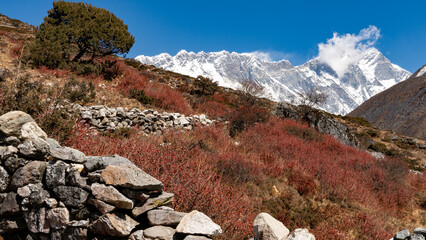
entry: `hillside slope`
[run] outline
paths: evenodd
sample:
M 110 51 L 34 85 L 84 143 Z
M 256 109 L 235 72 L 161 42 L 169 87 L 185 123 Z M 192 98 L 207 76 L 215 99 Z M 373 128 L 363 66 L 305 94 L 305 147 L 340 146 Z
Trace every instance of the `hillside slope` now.
M 384 129 L 391 129 L 401 134 L 416 137 L 425 140 L 426 136 L 426 64 L 408 79 L 376 95 L 361 105 L 349 114 L 350 116 L 363 117 L 367 119 L 370 123 L 379 128 Z

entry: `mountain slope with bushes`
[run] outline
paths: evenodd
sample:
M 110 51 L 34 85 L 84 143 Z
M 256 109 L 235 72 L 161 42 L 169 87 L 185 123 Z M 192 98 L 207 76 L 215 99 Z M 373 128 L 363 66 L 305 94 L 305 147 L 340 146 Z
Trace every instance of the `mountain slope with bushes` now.
M 0 100 L 0 114 L 13 110 L 22 110 L 30 114 L 39 125 L 51 136 L 60 140 L 61 144 L 77 149 L 88 155 L 105 155 L 118 154 L 128 159 L 164 184 L 164 190 L 175 193 L 174 210 L 187 212 L 197 209 L 205 213 L 223 228 L 223 234 L 216 239 L 248 239 L 253 236 L 252 229 L 254 219 L 258 213 L 266 211 L 292 229 L 307 228 L 318 239 L 388 239 L 401 230 L 426 225 L 426 180 L 423 167 L 418 164 L 424 159 L 423 141 L 418 141 L 374 129 L 363 119 L 336 116 L 315 110 L 310 110 L 291 119 L 283 115 L 277 116 L 270 113 L 276 103 L 266 99 L 255 97 L 255 92 L 234 90 L 218 86 L 207 79 L 199 79 L 142 64 L 133 60 L 113 56 L 95 59 L 96 71 L 79 71 L 82 69 L 35 67 L 21 58 L 21 51 L 34 36 L 30 26 L 24 31 L 15 25 L 0 32 L 0 44 L 5 47 L 0 52 L 2 76 Z M 116 109 L 123 108 L 127 112 L 150 109 L 159 113 L 153 117 L 160 116 L 163 111 L 185 114 L 204 114 L 217 123 L 207 126 L 194 126 L 192 130 L 186 130 L 173 128 L 158 134 L 147 134 L 143 128 L 131 127 L 108 131 L 94 129 L 70 108 L 62 107 L 70 103 L 86 106 L 101 105 Z M 330 135 L 319 132 L 310 126 L 320 126 L 318 115 L 346 125 L 359 140 L 359 149 L 346 145 Z M 386 136 L 397 137 L 407 141 L 387 140 Z M 4 17 L 2 25 L 16 21 Z

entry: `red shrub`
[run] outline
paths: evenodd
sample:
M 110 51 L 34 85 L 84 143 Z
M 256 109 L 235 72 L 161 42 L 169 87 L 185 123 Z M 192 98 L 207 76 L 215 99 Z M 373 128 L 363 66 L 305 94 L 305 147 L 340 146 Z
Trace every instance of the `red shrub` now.
M 225 105 L 215 101 L 213 101 L 207 100 L 209 101 L 202 102 L 195 105 L 194 107 L 197 111 L 205 114 L 210 117 L 224 117 L 231 112 L 229 107 Z

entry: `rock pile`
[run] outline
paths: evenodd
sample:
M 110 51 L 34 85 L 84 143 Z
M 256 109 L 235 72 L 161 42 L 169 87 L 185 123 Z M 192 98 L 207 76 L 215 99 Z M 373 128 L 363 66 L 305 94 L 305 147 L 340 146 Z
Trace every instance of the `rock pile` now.
M 409 233 L 411 232 L 407 229 L 399 232 L 391 239 L 389 240 L 425 240 L 426 238 L 426 229 L 424 228 L 416 228 L 412 234 Z
M 254 234 L 255 234 L 254 240 L 315 240 L 315 237 L 306 229 L 300 229 L 302 228 L 295 229 L 290 235 L 290 231 L 284 226 L 284 224 L 277 220 L 267 213 L 260 213 L 255 219 L 253 225 Z
M 48 138 L 29 115 L 15 110 L 0 116 L 0 235 L 5 239 L 128 239 L 136 240 L 143 239 L 180 239 L 193 240 L 210 239 L 209 236 L 222 234 L 222 229 L 203 213 L 196 211 L 189 213 L 178 212 L 169 207 L 173 200 L 174 195 L 163 191 L 163 184 L 137 167 L 127 159 L 117 155 L 109 156 L 87 156 L 78 150 L 61 146 L 55 140 Z
M 160 113 L 152 109 L 142 110 L 135 108 L 130 109 L 119 107 L 115 108 L 111 108 L 102 105 L 88 106 L 83 106 L 76 104 L 70 104 L 71 109 L 81 115 L 81 118 L 87 121 L 91 127 L 100 130 L 109 130 L 113 131 L 117 129 L 133 127 L 137 126 L 147 133 L 154 133 L 161 134 L 163 130 L 171 128 L 191 130 L 197 125 L 208 125 L 213 124 L 214 120 L 207 119 L 204 114 L 198 115 L 194 115 L 187 117 L 185 115 L 178 113 L 170 113 L 166 112 Z

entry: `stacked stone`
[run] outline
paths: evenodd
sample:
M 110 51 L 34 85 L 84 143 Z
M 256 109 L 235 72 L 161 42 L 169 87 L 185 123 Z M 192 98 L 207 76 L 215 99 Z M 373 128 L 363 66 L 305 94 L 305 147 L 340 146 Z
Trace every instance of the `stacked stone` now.
M 285 226 L 285 225 L 267 213 L 260 213 L 255 219 L 253 225 L 254 234 L 255 234 L 254 240 L 315 240 L 315 237 L 306 229 L 296 228 L 290 235 L 290 231 Z
M 424 228 L 416 228 L 412 234 L 409 233 L 411 232 L 407 229 L 399 232 L 390 240 L 425 240 L 426 238 L 426 229 Z
M 100 130 L 109 130 L 113 131 L 121 128 L 138 127 L 148 134 L 153 133 L 161 134 L 163 130 L 172 128 L 188 130 L 192 130 L 197 125 L 208 125 L 213 124 L 214 120 L 207 119 L 204 114 L 198 115 L 194 115 L 187 117 L 185 115 L 178 113 L 170 113 L 166 112 L 160 113 L 152 109 L 144 110 L 133 108 L 129 110 L 121 107 L 111 108 L 102 105 L 88 106 L 81 106 L 77 104 L 71 104 L 70 108 L 79 113 L 82 119 L 86 120 L 90 124 L 92 128 Z
M 213 235 L 222 234 L 221 228 L 202 212 L 181 213 L 170 208 L 174 195 L 163 191 L 163 184 L 137 167 L 127 159 L 117 155 L 109 156 L 87 156 L 76 149 L 60 146 L 57 141 L 50 139 L 28 114 L 17 111 L 0 115 L 0 235 L 5 239 L 148 239 L 208 239 Z

